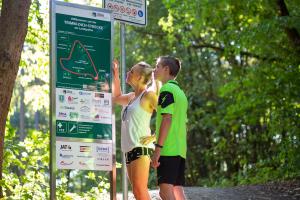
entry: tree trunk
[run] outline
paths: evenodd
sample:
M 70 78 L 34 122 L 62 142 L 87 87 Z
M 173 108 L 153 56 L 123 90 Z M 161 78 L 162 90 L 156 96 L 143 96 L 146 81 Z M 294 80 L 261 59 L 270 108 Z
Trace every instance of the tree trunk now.
M 297 29 L 293 27 L 290 27 L 286 26 L 285 29 L 285 31 L 289 39 L 294 46 L 297 50 L 298 53 L 300 53 L 299 44 L 300 46 L 300 35 Z M 277 0 L 277 4 L 279 8 L 279 16 L 289 16 L 289 12 L 285 2 L 284 0 Z
M 3 160 L 4 144 L 5 128 L 6 120 L 8 113 L 13 89 L 16 77 L 18 72 L 21 55 L 26 34 L 27 33 L 29 9 L 31 4 L 31 0 L 2 0 L 2 4 L 0 20 L 0 34 L 1 38 L 0 43 L 0 179 L 2 182 L 2 168 Z M 0 189 L 0 198 L 3 197 L 3 191 L 1 186 Z

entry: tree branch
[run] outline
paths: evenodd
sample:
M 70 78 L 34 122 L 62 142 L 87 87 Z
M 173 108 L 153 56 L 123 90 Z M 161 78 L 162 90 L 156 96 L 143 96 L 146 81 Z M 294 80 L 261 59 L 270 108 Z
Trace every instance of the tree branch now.
M 285 27 L 285 31 L 288 36 L 288 37 L 293 44 L 297 49 L 299 49 L 300 41 L 300 35 L 297 29 L 295 28 L 293 28 Z M 286 5 L 284 0 L 277 0 L 277 4 L 279 8 L 279 16 L 290 16 Z

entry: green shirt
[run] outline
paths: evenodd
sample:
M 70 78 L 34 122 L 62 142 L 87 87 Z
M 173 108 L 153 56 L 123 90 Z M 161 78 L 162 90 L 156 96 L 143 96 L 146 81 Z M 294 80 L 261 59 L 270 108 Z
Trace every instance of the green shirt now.
M 175 80 L 170 80 L 164 84 L 160 90 L 159 98 L 158 103 L 156 121 L 156 133 L 157 141 L 159 136 L 159 132 L 162 120 L 162 114 L 172 114 L 172 120 L 170 128 L 161 150 L 161 156 L 180 156 L 186 158 L 187 145 L 186 132 L 187 112 L 188 102 L 185 94 L 180 88 Z

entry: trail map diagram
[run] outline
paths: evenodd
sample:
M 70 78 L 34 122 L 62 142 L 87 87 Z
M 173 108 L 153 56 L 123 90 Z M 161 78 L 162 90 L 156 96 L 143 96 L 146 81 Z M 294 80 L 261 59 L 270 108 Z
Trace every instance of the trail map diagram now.
M 89 52 L 79 40 L 75 40 L 72 46 L 69 56 L 66 58 L 61 58 L 59 59 L 60 65 L 64 70 L 76 75 L 80 76 L 89 77 L 96 81 L 99 79 L 99 73 L 93 61 Z M 73 57 L 73 53 L 77 55 L 78 51 L 81 53 L 86 53 L 79 57 L 84 59 L 77 60 L 73 60 L 72 55 Z M 88 67 L 92 67 L 93 72 L 91 73 L 90 74 L 91 69 Z M 87 62 L 86 57 L 87 55 L 88 60 Z M 85 65 L 89 65 L 86 68 Z M 75 53 L 74 52 L 76 49 Z

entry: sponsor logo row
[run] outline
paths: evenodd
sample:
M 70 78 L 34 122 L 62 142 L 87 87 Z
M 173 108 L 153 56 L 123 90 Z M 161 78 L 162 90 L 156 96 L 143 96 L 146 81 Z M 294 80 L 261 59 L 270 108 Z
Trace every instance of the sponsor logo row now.
M 87 162 L 82 161 L 78 161 L 77 163 L 74 161 L 65 161 L 63 160 L 58 163 L 62 166 L 67 166 L 77 164 L 79 164 L 79 166 L 86 166 L 91 165 Z M 110 166 L 109 164 L 101 163 L 95 163 L 96 166 Z M 107 160 L 101 160 L 104 161 L 109 161 L 109 159 L 105 159 Z
M 96 146 L 96 152 L 99 153 L 105 153 L 109 154 L 111 151 L 110 152 L 110 147 L 98 146 Z M 72 151 L 72 145 L 68 144 L 61 144 L 59 149 L 62 151 Z M 93 147 L 86 145 L 87 146 L 80 145 L 79 148 L 79 152 L 91 152 L 91 148 Z

